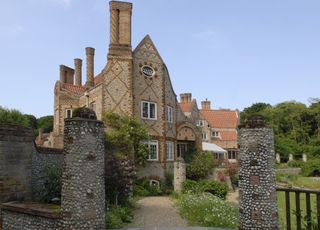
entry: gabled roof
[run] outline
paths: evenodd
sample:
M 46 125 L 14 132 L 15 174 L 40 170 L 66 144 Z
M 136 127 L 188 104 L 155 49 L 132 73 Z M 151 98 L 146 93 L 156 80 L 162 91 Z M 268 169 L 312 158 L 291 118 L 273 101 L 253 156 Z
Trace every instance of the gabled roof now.
M 150 36 L 151 35 L 146 35 L 142 40 L 137 46 L 134 50 L 133 53 L 134 53 L 138 52 L 141 47 L 146 43 L 152 44 L 151 45 L 153 48 L 155 52 L 163 64 L 164 62 L 161 56 L 153 42 Z
M 239 123 L 239 112 L 236 110 L 207 110 L 201 109 L 200 112 L 205 120 L 207 120 L 211 128 L 226 128 L 236 129 Z
M 192 112 L 193 108 L 193 103 L 191 102 L 181 102 L 183 103 L 178 103 L 179 106 L 182 112 Z

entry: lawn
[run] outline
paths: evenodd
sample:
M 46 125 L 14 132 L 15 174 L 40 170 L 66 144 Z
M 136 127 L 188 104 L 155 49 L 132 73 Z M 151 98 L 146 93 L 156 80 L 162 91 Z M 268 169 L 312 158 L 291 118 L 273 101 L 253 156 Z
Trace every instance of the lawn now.
M 277 196 L 278 202 L 279 215 L 280 229 L 285 229 L 286 223 L 286 215 L 285 196 L 285 192 L 278 192 L 278 198 Z M 296 229 L 296 218 L 295 213 L 296 209 L 295 200 L 295 195 L 294 193 L 290 193 L 290 201 L 291 225 L 291 229 Z M 317 211 L 316 208 L 316 196 L 317 195 L 313 194 L 312 193 L 311 198 L 312 220 L 316 220 Z M 306 216 L 306 201 L 305 194 L 301 194 L 300 197 L 300 206 L 302 218 Z M 302 226 L 306 225 L 306 221 L 302 219 Z

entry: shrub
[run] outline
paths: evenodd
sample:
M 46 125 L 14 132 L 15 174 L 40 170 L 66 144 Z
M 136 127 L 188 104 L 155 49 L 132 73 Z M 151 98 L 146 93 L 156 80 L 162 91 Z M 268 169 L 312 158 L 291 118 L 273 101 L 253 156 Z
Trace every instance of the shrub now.
M 213 154 L 208 152 L 206 152 L 199 154 L 195 154 L 193 158 L 189 164 L 188 164 L 186 169 L 187 177 L 188 179 L 197 180 L 206 178 L 207 176 L 213 168 L 215 164 L 213 156 Z
M 201 190 L 204 192 L 208 192 L 222 199 L 225 199 L 228 192 L 228 188 L 226 184 L 215 181 L 211 181 L 207 180 L 206 181 L 202 181 L 200 184 Z
M 133 162 L 127 159 L 119 159 L 112 154 L 106 153 L 105 156 L 105 182 L 106 190 L 105 188 L 107 202 L 111 204 L 125 204 L 132 193 L 131 188 L 132 190 L 132 185 L 134 173 L 134 167 Z
M 185 218 L 193 225 L 197 225 L 205 227 L 219 227 L 234 228 L 238 227 L 239 223 L 239 213 L 238 209 L 233 207 L 224 201 L 219 198 L 207 193 L 203 193 L 201 194 L 184 194 L 180 195 L 177 204 L 181 215 Z
M 302 175 L 307 176 L 315 176 L 316 174 L 320 174 L 320 159 L 311 159 L 309 160 L 303 164 L 302 169 Z
M 60 166 L 45 166 L 41 180 L 43 180 L 43 186 L 37 192 L 36 190 L 36 195 L 35 200 L 46 203 L 52 203 L 54 198 L 58 198 L 59 200 L 61 199 L 62 177 L 62 167 Z
M 9 124 L 18 125 L 29 126 L 29 122 L 28 118 L 19 111 L 14 109 L 11 110 L 9 109 L 4 108 L 0 106 L 0 124 Z
M 226 184 L 220 182 L 209 180 L 205 180 L 198 182 L 190 180 L 187 180 L 183 182 L 182 187 L 182 193 L 191 193 L 196 194 L 206 192 L 221 198 L 221 199 L 225 199 L 226 196 L 228 192 L 228 188 Z
M 201 191 L 200 184 L 198 182 L 191 180 L 187 180 L 182 183 L 182 193 L 200 193 Z
M 288 167 L 294 168 L 298 168 L 303 167 L 301 166 L 305 163 L 304 162 L 296 160 L 291 160 L 293 161 L 290 161 L 287 163 Z
M 107 210 L 106 217 L 106 227 L 109 229 L 116 229 L 121 228 L 127 224 L 128 223 L 132 222 L 133 218 L 132 208 L 128 207 L 116 206 L 112 206 Z
M 140 197 L 148 196 L 150 195 L 149 191 L 142 186 L 140 185 L 134 185 L 133 191 L 133 195 L 136 196 L 142 196 Z

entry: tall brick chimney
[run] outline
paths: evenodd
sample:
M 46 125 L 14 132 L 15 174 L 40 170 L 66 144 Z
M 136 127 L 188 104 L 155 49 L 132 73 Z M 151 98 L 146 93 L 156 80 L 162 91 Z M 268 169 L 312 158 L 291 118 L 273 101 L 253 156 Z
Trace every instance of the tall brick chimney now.
M 86 69 L 86 87 L 89 88 L 94 86 L 94 57 L 95 49 L 90 47 L 87 47 L 86 50 L 86 62 L 87 60 Z
M 75 85 L 78 86 L 82 86 L 82 60 L 77 58 L 75 60 L 74 58 L 75 72 Z
M 109 1 L 110 9 L 110 35 L 109 56 L 132 56 L 131 37 L 131 25 L 132 7 L 132 3 L 115 1 Z
M 69 67 L 64 65 L 60 65 L 60 81 L 63 83 L 72 84 L 73 86 L 74 82 L 74 69 L 73 69 Z
M 206 98 L 206 100 L 201 102 L 201 106 L 203 110 L 210 110 L 211 108 L 211 101 L 208 101 Z
M 190 93 L 184 93 L 180 94 L 180 102 L 182 103 L 191 102 L 192 100 L 192 94 Z

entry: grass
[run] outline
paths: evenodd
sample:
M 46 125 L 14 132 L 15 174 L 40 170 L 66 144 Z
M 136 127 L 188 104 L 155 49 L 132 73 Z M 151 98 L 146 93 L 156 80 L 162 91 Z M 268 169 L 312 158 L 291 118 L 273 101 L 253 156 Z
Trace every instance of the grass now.
M 305 177 L 298 175 L 294 175 L 277 173 L 276 177 L 278 182 L 286 183 L 288 187 L 296 187 L 314 190 L 320 190 L 320 178 L 310 177 Z
M 285 196 L 285 192 L 278 192 L 278 203 L 279 217 L 280 229 L 285 229 L 286 223 L 286 215 Z M 296 229 L 296 218 L 295 213 L 296 209 L 295 200 L 295 195 L 294 193 L 290 193 L 290 211 L 291 215 L 290 216 L 292 229 Z M 306 216 L 306 199 L 304 194 L 300 194 L 300 206 L 302 218 Z M 311 195 L 311 199 L 312 219 L 316 219 L 316 212 L 317 214 L 316 207 L 316 196 L 317 195 L 313 194 Z M 302 219 L 302 226 L 306 225 L 306 221 Z
M 183 194 L 179 195 L 177 203 L 180 213 L 183 218 L 187 219 L 190 225 L 200 226 L 205 227 L 214 227 L 237 228 L 239 225 L 239 213 L 238 209 L 233 207 L 227 203 L 223 200 L 211 194 L 207 193 L 201 193 L 197 194 Z

